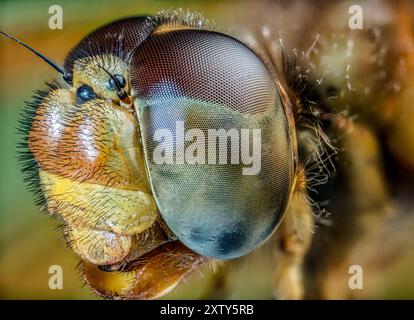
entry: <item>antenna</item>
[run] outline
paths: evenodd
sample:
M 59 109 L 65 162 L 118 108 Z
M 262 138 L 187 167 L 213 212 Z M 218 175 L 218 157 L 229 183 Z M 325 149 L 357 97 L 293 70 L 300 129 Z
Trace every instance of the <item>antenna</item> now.
M 43 60 L 47 63 L 57 71 L 63 75 L 63 79 L 67 82 L 70 83 L 72 79 L 71 75 L 68 73 L 62 68 L 57 64 L 39 52 L 28 45 L 24 43 L 18 39 L 0 30 L 0 34 L 1 34 L 13 40 L 17 43 L 28 49 L 28 50 L 32 52 Z
M 110 72 L 100 65 L 97 66 L 102 69 L 106 73 L 107 73 L 114 82 L 115 85 L 117 90 L 117 94 L 120 100 L 121 100 L 126 103 L 130 103 L 130 100 L 127 94 L 123 88 L 122 89 L 118 81 Z

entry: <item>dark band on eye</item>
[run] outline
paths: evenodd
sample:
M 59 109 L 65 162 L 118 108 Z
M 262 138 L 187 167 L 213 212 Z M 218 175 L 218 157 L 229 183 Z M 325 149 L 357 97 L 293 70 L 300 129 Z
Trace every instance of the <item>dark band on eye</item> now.
M 77 90 L 76 95 L 77 103 L 80 104 L 84 103 L 88 101 L 96 98 L 97 96 L 96 94 L 91 87 L 85 84 L 82 84 Z

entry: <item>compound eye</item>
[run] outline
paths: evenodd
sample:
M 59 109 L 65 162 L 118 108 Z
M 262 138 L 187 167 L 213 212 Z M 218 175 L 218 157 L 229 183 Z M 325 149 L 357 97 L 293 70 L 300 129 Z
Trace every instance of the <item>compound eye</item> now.
M 89 86 L 85 84 L 83 84 L 77 89 L 76 94 L 77 102 L 78 104 L 82 104 L 88 101 L 96 98 L 97 96 L 93 89 Z
M 205 256 L 223 259 L 233 258 L 247 254 L 262 244 L 276 228 L 282 218 L 291 190 L 294 169 L 293 148 L 287 119 L 278 90 L 275 77 L 260 58 L 250 48 L 233 38 L 223 34 L 202 30 L 173 30 L 153 34 L 137 48 L 132 59 L 130 73 L 131 84 L 137 110 L 152 190 L 162 217 L 180 241 L 193 250 Z

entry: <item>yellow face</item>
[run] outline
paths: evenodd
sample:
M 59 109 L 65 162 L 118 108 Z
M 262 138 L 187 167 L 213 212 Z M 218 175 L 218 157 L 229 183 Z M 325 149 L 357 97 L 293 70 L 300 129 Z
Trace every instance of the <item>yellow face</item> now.
M 149 188 L 139 141 L 139 131 L 137 122 L 134 117 L 118 98 L 115 91 L 107 87 L 111 77 L 102 68 L 127 78 L 127 65 L 115 57 L 104 56 L 76 62 L 72 89 L 57 88 L 50 91 L 40 104 L 30 134 L 29 146 L 41 166 L 39 175 L 50 213 L 57 214 L 65 219 L 66 233 L 74 250 L 87 260 L 99 265 L 113 264 L 124 258 L 131 246 L 130 236 L 143 231 L 151 226 L 157 215 L 157 208 Z M 92 241 L 101 245 L 90 246 Z M 87 88 L 86 92 L 80 92 L 83 88 Z

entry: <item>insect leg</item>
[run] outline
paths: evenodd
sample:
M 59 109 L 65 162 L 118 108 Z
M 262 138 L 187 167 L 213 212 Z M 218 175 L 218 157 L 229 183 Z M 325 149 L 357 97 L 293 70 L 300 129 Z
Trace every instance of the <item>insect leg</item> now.
M 274 294 L 277 299 L 300 299 L 304 297 L 303 274 L 303 264 L 304 258 L 310 246 L 313 233 L 313 226 L 314 222 L 312 210 L 304 197 L 299 192 L 295 192 L 292 198 L 285 217 L 280 227 L 276 236 L 278 245 L 275 258 L 276 268 L 274 279 Z

